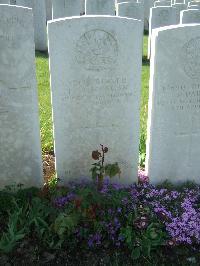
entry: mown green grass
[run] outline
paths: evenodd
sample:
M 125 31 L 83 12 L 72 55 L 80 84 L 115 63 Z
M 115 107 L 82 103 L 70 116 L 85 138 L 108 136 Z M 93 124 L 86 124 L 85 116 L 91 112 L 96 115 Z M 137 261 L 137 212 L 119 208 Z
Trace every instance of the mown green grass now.
M 36 67 L 38 87 L 40 117 L 41 137 L 43 153 L 52 153 L 53 151 L 52 123 L 51 102 L 50 90 L 49 73 L 48 58 L 47 54 L 36 52 Z M 149 63 L 147 59 L 147 50 L 148 36 L 144 34 L 143 57 L 142 79 L 141 102 L 141 145 L 140 152 L 145 152 L 146 127 L 148 103 L 148 93 L 149 71 Z
M 43 153 L 49 153 L 53 152 L 53 133 L 51 105 L 50 83 L 49 71 L 48 58 L 47 54 L 39 53 L 37 51 L 36 56 L 36 71 L 38 86 L 39 105 L 40 117 L 40 127 L 42 147 Z

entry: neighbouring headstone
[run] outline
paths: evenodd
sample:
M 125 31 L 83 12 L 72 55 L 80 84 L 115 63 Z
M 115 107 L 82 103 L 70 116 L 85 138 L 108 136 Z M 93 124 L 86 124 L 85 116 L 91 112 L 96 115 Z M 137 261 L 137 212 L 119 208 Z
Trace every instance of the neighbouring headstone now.
M 1 30 L 0 46 L 0 121 L 0 187 L 20 183 L 26 186 L 39 186 L 43 184 L 42 175 L 42 166 L 40 140 L 38 105 L 36 77 L 35 70 L 34 32 L 33 29 L 33 19 L 31 9 L 6 5 L 0 6 L 0 32 Z
M 115 15 L 115 0 L 85 0 L 85 9 L 86 15 Z
M 110 163 L 118 162 L 121 169 L 121 177 L 118 182 L 129 183 L 137 180 L 139 135 L 141 72 L 142 50 L 142 22 L 134 19 L 108 16 L 83 16 L 79 18 L 68 18 L 61 20 L 48 22 L 48 29 L 51 83 L 54 127 L 56 166 L 58 177 L 65 183 L 72 179 L 91 176 L 89 170 L 93 162 L 91 156 L 92 151 L 100 148 L 101 143 L 110 149 L 105 162 Z
M 168 0 L 164 1 L 155 1 L 154 3 L 154 7 L 165 6 L 171 6 L 172 5 L 171 1 L 166 1 Z
M 200 24 L 200 10 L 198 9 L 187 9 L 189 10 L 185 10 L 181 12 L 180 18 L 180 22 L 183 24 L 193 23 L 197 23 Z
M 85 0 L 80 0 L 81 2 L 81 10 L 80 15 L 84 15 L 85 13 Z
M 52 0 L 45 0 L 46 6 L 46 17 L 47 21 L 50 20 L 52 20 Z
M 127 17 L 137 19 L 142 21 L 142 22 L 144 26 L 144 5 L 142 3 L 126 2 L 122 2 L 117 5 L 117 15 L 123 17 Z M 142 33 L 143 35 L 143 30 Z
M 140 2 L 141 4 L 141 1 L 133 0 L 129 0 L 128 2 L 135 3 L 136 3 Z M 117 4 L 124 2 L 126 2 L 125 0 L 117 0 L 116 3 Z
M 175 10 L 176 18 L 176 24 L 179 24 L 180 22 L 180 13 L 182 10 L 186 10 L 187 9 L 187 5 L 185 4 L 177 3 L 172 6 Z
M 35 46 L 36 50 L 42 51 L 46 51 L 47 49 L 47 40 L 46 21 L 46 5 L 45 0 L 16 0 L 16 4 L 20 6 L 22 6 L 32 8 L 33 12 L 34 22 L 34 32 Z
M 76 16 L 80 16 L 81 10 L 81 1 L 79 0 L 52 0 L 53 12 L 53 19 L 61 18 L 65 17 Z
M 149 23 L 150 11 L 150 7 L 151 9 L 154 5 L 155 0 L 145 0 L 144 3 L 144 29 L 148 31 L 149 29 Z
M 192 1 L 194 2 L 189 2 L 188 5 L 188 9 L 200 9 L 200 2 L 198 2 Z
M 200 182 L 200 165 L 199 161 L 200 155 L 200 77 L 200 25 L 185 25 L 173 26 L 154 30 L 152 36 L 152 51 L 150 84 L 149 109 L 147 147 L 147 151 L 146 170 L 151 182 L 156 183 L 161 182 L 167 179 L 174 183 L 187 180 Z
M 154 7 L 150 9 L 150 16 L 149 29 L 148 48 L 148 58 L 150 58 L 151 52 L 151 33 L 153 29 L 166 26 L 172 25 L 176 24 L 176 12 L 174 8 L 172 7 L 163 7 L 159 6 L 161 7 Z
M 10 0 L 0 0 L 0 4 L 10 4 Z

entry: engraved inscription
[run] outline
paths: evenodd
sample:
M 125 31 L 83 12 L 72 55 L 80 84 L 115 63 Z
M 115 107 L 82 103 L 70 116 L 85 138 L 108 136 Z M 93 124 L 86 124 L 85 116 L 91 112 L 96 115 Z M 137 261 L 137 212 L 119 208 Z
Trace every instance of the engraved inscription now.
M 200 111 L 200 84 L 193 84 L 189 87 L 186 85 L 182 84 L 180 85 L 170 85 L 162 86 L 160 94 L 158 96 L 157 101 L 157 105 L 164 107 L 169 107 L 176 110 L 182 111 L 187 110 Z
M 76 61 L 80 64 L 87 70 L 98 71 L 110 69 L 115 67 L 115 64 L 117 60 L 118 52 L 118 46 L 117 41 L 112 34 L 103 30 L 97 29 L 95 29 L 87 32 L 81 36 L 76 45 Z
M 126 103 L 131 101 L 131 96 L 133 96 L 133 90 L 129 87 L 127 79 L 124 77 L 112 79 L 113 78 L 97 78 L 87 77 L 86 79 L 76 80 L 71 80 L 70 85 L 66 90 L 66 95 L 64 101 L 69 101 L 73 103 L 80 104 L 87 103 L 89 102 L 96 105 L 104 105 L 104 106 L 113 104 Z
M 183 46 L 183 56 L 184 68 L 185 74 L 189 77 L 193 79 L 200 79 L 200 37 L 195 37 L 197 38 L 192 39 Z

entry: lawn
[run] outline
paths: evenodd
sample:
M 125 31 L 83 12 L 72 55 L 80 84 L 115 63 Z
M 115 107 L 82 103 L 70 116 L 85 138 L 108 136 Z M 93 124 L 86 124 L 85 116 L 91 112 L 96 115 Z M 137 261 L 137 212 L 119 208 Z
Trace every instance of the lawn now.
M 51 101 L 50 90 L 49 75 L 48 58 L 47 54 L 36 52 L 36 65 L 37 77 L 39 97 L 40 119 L 41 134 L 42 146 L 43 153 L 52 153 L 53 151 L 52 123 L 51 112 Z M 144 35 L 143 59 L 142 78 L 141 102 L 141 145 L 140 152 L 143 153 L 145 152 L 146 127 L 147 116 L 148 94 L 149 69 L 149 63 L 147 59 L 147 50 L 148 36 Z

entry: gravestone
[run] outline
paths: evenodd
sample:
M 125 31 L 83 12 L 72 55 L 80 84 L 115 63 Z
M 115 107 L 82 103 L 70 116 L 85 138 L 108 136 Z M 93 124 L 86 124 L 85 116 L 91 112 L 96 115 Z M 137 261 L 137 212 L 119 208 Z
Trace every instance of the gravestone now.
M 16 5 L 16 0 L 10 0 L 10 4 L 12 5 Z
M 46 17 L 47 21 L 50 20 L 52 20 L 52 0 L 45 0 L 46 8 Z
M 155 1 L 154 3 L 154 7 L 165 6 L 171 6 L 172 5 L 171 1 L 166 1 L 168 0 L 164 1 Z
M 148 31 L 149 29 L 149 23 L 150 11 L 150 7 L 151 9 L 154 5 L 155 0 L 147 0 L 145 1 L 144 2 L 144 29 Z
M 200 24 L 200 10 L 198 9 L 187 9 L 189 10 L 185 10 L 181 12 L 180 18 L 180 22 L 183 24 L 193 23 L 197 23 Z
M 117 5 L 117 15 L 123 17 L 127 17 L 136 19 L 141 20 L 144 25 L 144 5 L 141 3 L 126 2 L 122 2 Z
M 39 123 L 37 89 L 35 69 L 34 35 L 33 26 L 33 19 L 31 9 L 13 6 L 2 5 L 0 8 L 0 26 L 1 30 L 0 47 L 0 126 L 0 183 L 0 187 L 16 183 L 20 183 L 29 186 L 39 186 L 43 184 L 42 175 L 42 168 Z
M 146 170 L 151 182 L 155 183 L 163 181 L 167 179 L 174 183 L 187 180 L 200 182 L 200 166 L 199 162 L 200 154 L 200 77 L 200 25 L 178 25 L 154 30 L 152 36 L 152 51 L 150 84 L 149 107 L 147 147 L 147 153 Z
M 150 9 L 150 16 L 149 29 L 148 48 L 148 58 L 150 58 L 151 52 L 151 33 L 153 29 L 170 25 L 172 25 L 176 24 L 176 12 L 174 8 L 172 7 L 163 7 L 159 6 L 161 7 L 154 7 Z
M 126 2 L 128 1 L 122 0 L 117 0 L 116 3 L 117 4 L 125 2 Z M 130 0 L 128 2 L 135 3 L 139 3 L 138 2 L 137 0 Z M 140 3 L 141 3 L 141 2 L 140 1 Z
M 76 16 L 80 16 L 81 10 L 81 1 L 79 0 L 52 0 L 53 12 L 53 19 L 61 18 L 65 17 Z
M 85 0 L 85 9 L 86 15 L 115 15 L 115 0 Z
M 16 4 L 20 6 L 22 6 L 32 8 L 33 12 L 34 22 L 34 32 L 35 46 L 36 50 L 42 51 L 46 51 L 47 49 L 47 40 L 46 21 L 46 5 L 45 0 L 16 0 Z
M 174 10 L 175 8 L 176 20 L 176 24 L 179 24 L 180 22 L 180 12 L 183 10 L 187 9 L 187 5 L 185 4 L 177 3 L 173 5 Z
M 80 14 L 83 15 L 85 14 L 85 0 L 80 0 L 81 2 L 81 10 Z
M 188 9 L 200 9 L 200 2 L 192 1 L 188 3 Z
M 58 177 L 65 183 L 71 179 L 91 176 L 89 170 L 93 162 L 91 156 L 92 151 L 98 149 L 101 143 L 109 148 L 109 152 L 105 159 L 107 163 L 118 162 L 122 172 L 119 182 L 128 183 L 137 180 L 139 135 L 141 72 L 142 50 L 142 22 L 135 19 L 106 16 L 91 17 L 83 16 L 82 17 L 48 22 L 48 29 L 50 64 L 52 99 L 53 104 L 56 165 Z

